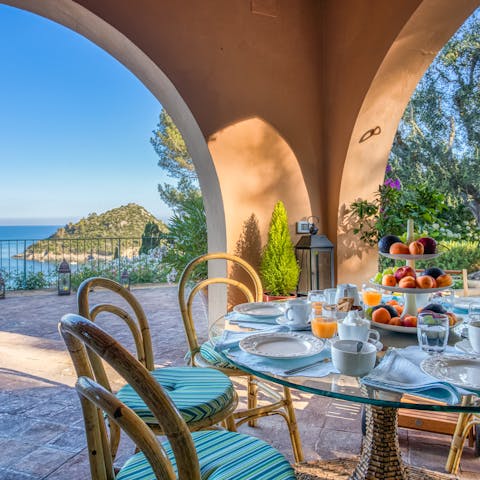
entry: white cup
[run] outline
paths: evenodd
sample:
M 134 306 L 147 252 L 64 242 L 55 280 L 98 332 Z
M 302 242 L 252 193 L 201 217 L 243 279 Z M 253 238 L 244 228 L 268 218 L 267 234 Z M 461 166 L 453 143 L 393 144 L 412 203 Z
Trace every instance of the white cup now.
M 338 323 L 337 329 L 340 340 L 353 340 L 366 342 L 371 340 L 374 344 L 380 340 L 380 335 L 378 331 L 369 328 L 371 323 L 367 320 L 363 320 L 355 324 L 344 321 Z
M 361 350 L 357 352 L 359 342 L 355 340 L 336 340 L 331 344 L 332 362 L 335 368 L 340 371 L 340 373 L 352 376 L 362 376 L 367 374 L 373 369 L 375 365 L 377 349 L 372 343 L 365 342 L 361 342 Z
M 476 353 L 480 353 L 480 320 L 471 320 L 468 326 L 468 335 L 470 343 L 472 348 Z
M 301 299 L 296 299 L 292 300 L 287 300 L 287 307 L 285 311 L 285 316 L 287 320 L 287 325 L 292 328 L 305 328 L 308 324 L 309 319 L 310 315 L 312 309 L 311 302 Z

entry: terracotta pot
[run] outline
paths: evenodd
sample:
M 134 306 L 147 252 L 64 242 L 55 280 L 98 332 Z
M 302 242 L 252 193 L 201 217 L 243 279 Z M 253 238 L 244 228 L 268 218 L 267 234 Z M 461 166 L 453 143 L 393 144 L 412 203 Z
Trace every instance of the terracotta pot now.
M 270 301 L 287 300 L 294 298 L 296 298 L 296 294 L 284 295 L 285 296 L 277 295 L 270 295 L 268 292 L 263 294 L 263 300 L 266 302 Z

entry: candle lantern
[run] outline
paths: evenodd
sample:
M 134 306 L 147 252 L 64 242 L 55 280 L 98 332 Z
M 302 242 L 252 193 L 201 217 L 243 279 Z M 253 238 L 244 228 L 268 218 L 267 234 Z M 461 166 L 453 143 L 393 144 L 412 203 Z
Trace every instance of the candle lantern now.
M 70 295 L 71 291 L 71 271 L 68 263 L 64 259 L 60 264 L 58 270 L 58 277 L 57 281 L 58 291 L 58 295 Z
M 5 299 L 6 293 L 6 288 L 5 281 L 0 271 L 0 299 Z
M 129 290 L 130 290 L 130 277 L 128 271 L 125 269 L 124 269 L 121 275 L 120 279 L 120 283 L 122 286 L 123 287 Z
M 319 235 L 314 234 L 302 236 L 295 247 L 296 256 L 301 270 L 297 290 L 297 296 L 307 295 L 309 290 L 320 290 L 334 287 L 334 244 L 324 235 Z M 315 229 L 310 230 L 315 232 Z

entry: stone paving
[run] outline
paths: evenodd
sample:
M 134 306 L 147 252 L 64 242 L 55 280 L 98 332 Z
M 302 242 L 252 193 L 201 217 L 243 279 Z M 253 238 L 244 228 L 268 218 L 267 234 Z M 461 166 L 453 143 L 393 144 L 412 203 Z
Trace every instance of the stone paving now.
M 83 427 L 78 399 L 73 387 L 75 379 L 71 363 L 57 331 L 57 322 L 63 314 L 76 311 L 75 296 L 59 297 L 54 292 L 10 294 L 0 302 L 0 480 L 55 480 L 66 479 L 87 480 L 89 476 Z M 297 391 L 293 392 L 306 459 L 310 460 L 352 457 L 359 453 L 361 437 L 360 428 L 361 408 L 355 404 L 319 397 Z M 134 293 L 142 304 L 150 321 L 157 365 L 182 365 L 186 342 L 176 298 L 176 288 L 171 286 L 136 288 Z M 400 429 L 400 442 L 405 460 L 414 465 L 442 472 L 449 447 L 450 437 Z M 292 458 L 286 427 L 280 418 L 272 417 L 261 419 L 257 428 L 242 427 L 241 431 L 263 438 L 281 450 L 288 458 Z M 466 448 L 462 459 L 460 478 L 465 480 L 480 478 L 480 460 L 474 457 L 472 449 Z M 108 318 L 108 330 L 123 343 L 129 343 L 128 334 L 118 320 Z M 132 452 L 132 446 L 122 439 L 119 462 Z M 112 295 L 105 291 L 95 291 L 95 301 L 107 301 Z M 204 316 L 203 307 L 198 303 L 195 311 Z M 206 330 L 205 325 L 198 332 L 205 339 Z

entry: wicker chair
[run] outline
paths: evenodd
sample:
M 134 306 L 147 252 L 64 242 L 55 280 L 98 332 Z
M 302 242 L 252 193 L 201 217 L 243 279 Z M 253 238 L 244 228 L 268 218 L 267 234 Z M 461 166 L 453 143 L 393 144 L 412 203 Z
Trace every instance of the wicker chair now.
M 100 313 L 110 313 L 123 320 L 133 336 L 138 361 L 148 370 L 152 372 L 153 376 L 162 387 L 167 389 L 172 399 L 191 431 L 204 429 L 225 420 L 228 424 L 232 424 L 231 415 L 239 402 L 229 377 L 214 369 L 207 369 L 205 373 L 190 367 L 166 367 L 155 369 L 151 338 L 149 326 L 145 313 L 139 302 L 131 292 L 113 280 L 98 277 L 94 277 L 84 281 L 79 288 L 77 296 L 79 314 L 95 323 Z M 149 426 L 157 434 L 161 434 L 162 430 L 153 414 L 131 385 L 126 384 L 116 393 L 120 400 L 134 410 Z M 90 295 L 95 287 L 102 287 L 116 294 L 127 303 L 133 312 L 133 316 L 122 307 L 108 303 L 90 306 Z M 110 383 L 102 362 L 97 355 L 93 355 L 91 361 L 96 380 L 107 390 L 112 391 Z M 112 422 L 110 436 L 112 453 L 115 458 L 120 438 L 120 429 Z
M 233 366 L 222 356 L 215 351 L 209 342 L 199 345 L 192 313 L 192 306 L 195 295 L 203 289 L 213 284 L 226 284 L 237 288 L 245 295 L 247 302 L 262 301 L 263 291 L 261 281 L 254 269 L 244 260 L 236 256 L 225 253 L 209 253 L 192 260 L 186 267 L 181 276 L 178 289 L 179 303 L 189 347 L 189 361 L 192 366 L 207 367 L 213 367 L 232 377 L 242 376 L 247 378 L 247 395 L 248 409 L 235 412 L 234 417 L 238 426 L 246 422 L 251 426 L 255 426 L 255 420 L 260 417 L 274 415 L 281 415 L 287 423 L 294 455 L 297 462 L 303 461 L 303 453 L 290 391 L 288 387 L 283 387 L 283 395 L 280 395 L 263 382 L 251 375 Z M 220 277 L 206 279 L 199 282 L 187 293 L 187 285 L 196 267 L 211 260 L 226 260 L 244 272 L 253 286 L 253 289 L 241 282 L 233 279 Z M 257 401 L 258 388 L 272 398 L 273 402 L 266 405 L 258 406 Z
M 92 480 L 152 480 L 177 480 L 226 479 L 245 480 L 255 478 L 261 480 L 295 480 L 295 474 L 288 462 L 279 452 L 261 440 L 234 432 L 216 430 L 191 432 L 170 398 L 148 370 L 114 339 L 92 322 L 78 315 L 68 314 L 62 318 L 59 328 L 73 361 L 78 378 L 76 388 L 79 395 L 85 423 L 91 474 Z M 112 366 L 134 389 L 153 413 L 168 441 L 160 443 L 152 431 L 135 413 L 108 390 L 95 381 L 91 360 L 96 357 L 102 359 Z M 140 451 L 131 457 L 118 471 L 114 469 L 103 411 L 109 420 L 125 430 Z

